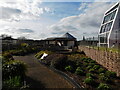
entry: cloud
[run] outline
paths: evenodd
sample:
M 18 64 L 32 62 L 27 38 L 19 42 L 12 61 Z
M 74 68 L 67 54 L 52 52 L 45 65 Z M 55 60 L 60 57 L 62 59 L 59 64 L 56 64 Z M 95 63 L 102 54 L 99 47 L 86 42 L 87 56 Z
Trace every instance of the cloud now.
M 51 12 L 49 8 L 45 7 L 40 7 L 40 6 L 42 2 L 42 0 L 30 0 L 32 1 L 26 0 L 21 0 L 23 1 L 18 0 L 15 2 L 10 2 L 12 3 L 8 2 L 1 2 L 0 5 L 0 10 L 1 8 L 2 12 L 0 12 L 1 15 L 2 13 L 2 17 L 0 19 L 4 20 L 13 21 L 17 21 L 29 19 L 31 20 L 34 19 L 39 19 L 42 14 L 47 12 Z
M 101 2 L 102 3 L 98 2 L 100 3 L 85 3 L 81 4 L 81 6 L 79 8 L 80 11 L 81 9 L 84 10 L 82 13 L 76 16 L 70 16 L 62 19 L 57 23 L 51 26 L 50 28 L 52 31 L 52 33 L 56 34 L 56 37 L 58 33 L 63 34 L 65 34 L 63 33 L 69 32 L 76 36 L 78 39 L 82 39 L 83 34 L 84 35 L 88 37 L 97 36 L 99 31 L 99 29 L 102 19 L 103 16 L 105 11 L 113 5 L 113 3 L 107 3 L 103 2 L 105 3 Z
M 18 29 L 19 32 L 24 33 L 33 33 L 34 31 L 30 29 Z

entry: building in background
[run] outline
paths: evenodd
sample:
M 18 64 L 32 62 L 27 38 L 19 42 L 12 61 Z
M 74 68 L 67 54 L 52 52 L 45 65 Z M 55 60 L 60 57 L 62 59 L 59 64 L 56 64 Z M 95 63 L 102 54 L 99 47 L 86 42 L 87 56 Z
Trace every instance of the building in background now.
M 64 34 L 62 37 L 58 37 L 48 38 L 43 41 L 45 42 L 44 45 L 46 45 L 48 47 L 49 46 L 51 48 L 58 50 L 63 50 L 74 49 L 72 48 L 77 47 L 77 41 L 75 37 L 68 33 Z
M 105 12 L 102 23 L 101 24 L 100 30 L 99 33 L 99 44 L 97 45 L 102 46 L 104 46 L 109 48 L 114 47 L 118 47 L 120 44 L 120 2 L 117 3 L 110 8 L 110 9 Z

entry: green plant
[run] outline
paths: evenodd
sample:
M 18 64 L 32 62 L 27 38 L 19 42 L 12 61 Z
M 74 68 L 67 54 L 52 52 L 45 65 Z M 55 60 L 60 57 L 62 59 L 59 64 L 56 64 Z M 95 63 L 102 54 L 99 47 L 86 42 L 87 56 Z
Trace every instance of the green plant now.
M 23 86 L 22 85 L 21 79 L 20 76 L 16 76 L 14 77 L 10 77 L 10 79 L 5 80 L 3 83 L 3 88 L 15 88 Z
M 94 73 L 95 71 L 96 70 L 92 68 L 88 70 L 90 71 L 88 72 L 90 72 Z
M 92 77 L 89 77 L 85 79 L 84 82 L 85 83 L 91 85 L 95 82 L 94 81 Z
M 79 75 L 83 75 L 84 73 L 84 71 L 79 67 L 78 66 L 75 72 L 75 74 Z
M 107 90 L 111 88 L 106 84 L 102 83 L 100 83 L 97 89 L 102 90 Z
M 93 77 L 95 76 L 91 73 L 87 73 L 86 76 L 87 77 Z
M 89 66 L 93 67 L 95 64 L 96 63 L 89 63 Z
M 87 66 L 87 68 L 88 70 L 92 68 L 92 66 Z
M 65 70 L 65 66 L 69 66 L 68 65 L 72 67 L 72 71 L 73 70 L 73 66 L 71 64 L 67 64 L 67 56 L 63 54 L 50 54 L 52 55 L 48 55 L 45 59 L 45 60 L 47 63 L 45 64 L 49 64 L 50 62 L 50 66 L 60 70 Z
M 100 66 L 98 65 L 94 65 L 93 68 L 94 69 L 96 70 L 100 68 Z
M 111 81 L 109 77 L 106 77 L 104 73 L 100 73 L 99 76 L 99 80 L 105 81 L 106 82 L 110 82 Z
M 99 68 L 98 71 L 100 73 L 105 73 L 105 69 L 101 68 Z
M 107 77 L 116 77 L 116 73 L 111 71 L 106 71 L 105 74 Z
M 6 62 L 7 63 L 3 64 L 2 69 L 3 79 L 6 79 L 10 77 L 18 76 L 18 75 L 22 77 L 26 76 L 25 75 L 26 70 L 26 66 L 25 63 L 22 62 L 17 60 L 12 60 L 14 61 Z
M 86 61 L 85 63 L 84 61 L 83 66 L 85 66 L 85 67 L 89 65 Z
M 65 70 L 68 71 L 72 72 L 73 68 L 69 65 L 70 66 L 65 67 Z

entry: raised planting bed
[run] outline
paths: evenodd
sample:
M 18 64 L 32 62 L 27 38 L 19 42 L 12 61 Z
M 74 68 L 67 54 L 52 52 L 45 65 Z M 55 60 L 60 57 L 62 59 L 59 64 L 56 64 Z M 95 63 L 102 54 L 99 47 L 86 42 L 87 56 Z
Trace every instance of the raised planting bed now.
M 77 82 L 84 88 L 93 89 L 120 89 L 120 77 L 117 77 L 115 72 L 108 71 L 108 70 L 99 64 L 94 60 L 93 60 L 85 55 L 86 54 L 78 53 L 69 54 L 65 55 L 67 54 L 62 54 L 50 53 L 44 60 L 40 60 L 40 61 L 45 63 L 47 65 L 55 68 L 59 70 L 60 70 L 65 73 L 71 77 Z

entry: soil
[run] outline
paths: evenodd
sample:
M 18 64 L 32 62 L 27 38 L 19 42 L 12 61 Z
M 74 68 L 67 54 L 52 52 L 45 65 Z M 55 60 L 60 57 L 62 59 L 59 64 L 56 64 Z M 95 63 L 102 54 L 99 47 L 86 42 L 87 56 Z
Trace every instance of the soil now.
M 74 86 L 66 80 L 59 75 L 43 65 L 39 63 L 37 59 L 35 58 L 33 54 L 25 56 L 14 56 L 15 61 L 16 60 L 20 60 L 26 63 L 27 67 L 26 80 L 27 85 L 29 85 L 29 88 L 73 88 Z

